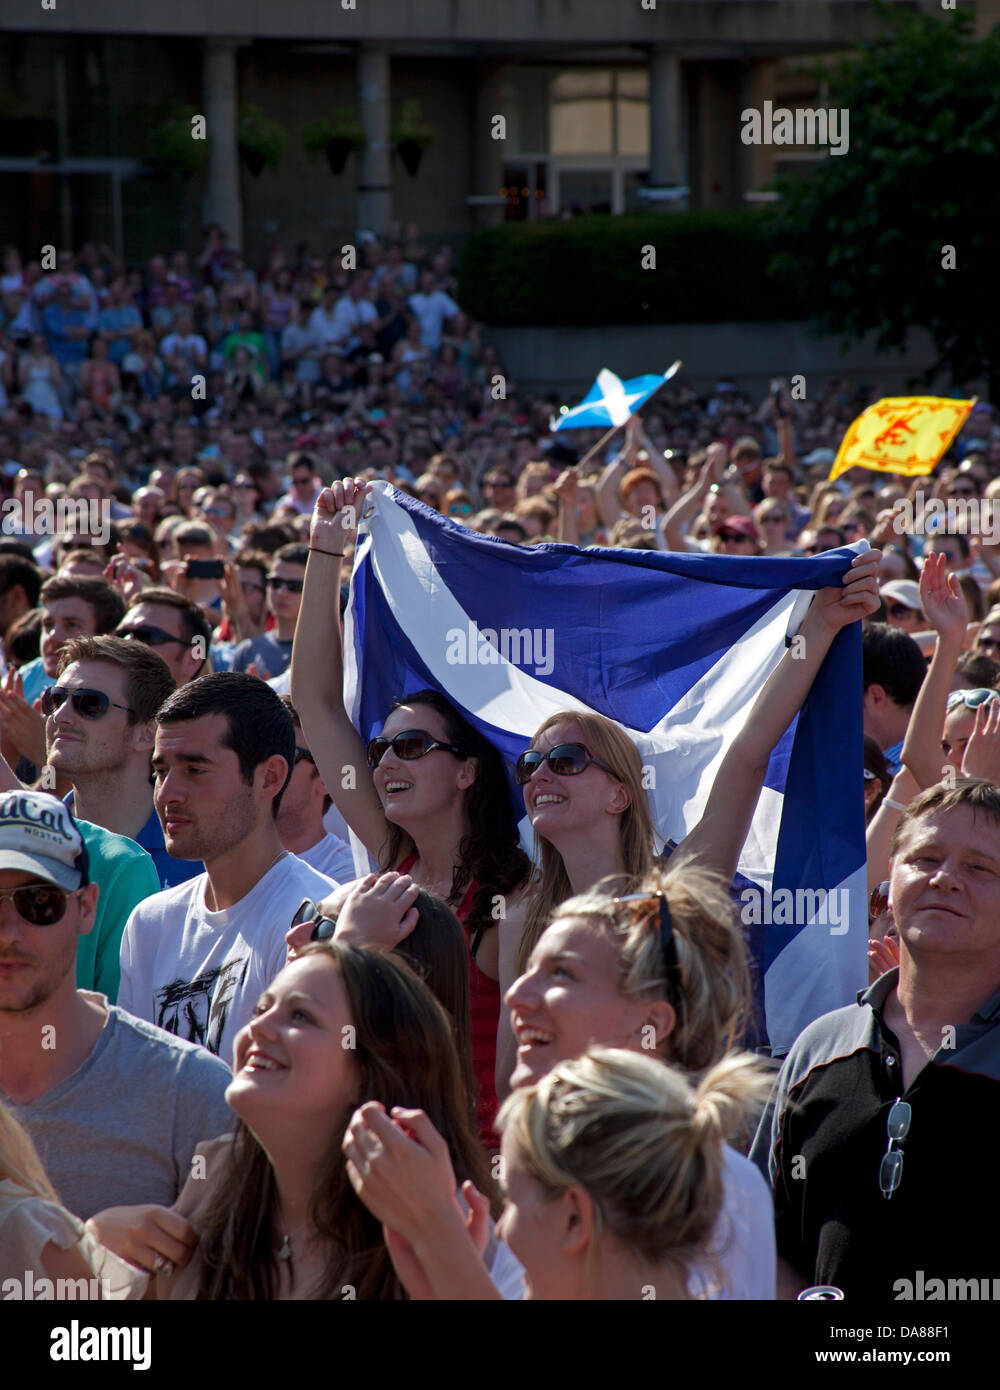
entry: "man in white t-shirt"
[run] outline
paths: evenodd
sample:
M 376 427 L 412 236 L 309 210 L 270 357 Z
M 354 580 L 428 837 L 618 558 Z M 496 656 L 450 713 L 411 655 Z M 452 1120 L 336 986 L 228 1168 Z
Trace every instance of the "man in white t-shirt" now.
M 176 329 L 163 338 L 160 345 L 160 354 L 165 361 L 179 355 L 186 362 L 189 374 L 205 370 L 208 362 L 208 346 L 204 337 L 195 331 L 194 321 L 190 311 L 182 310 L 178 317 Z
M 295 732 L 291 717 L 277 695 L 262 681 L 242 673 L 224 672 L 196 679 L 176 691 L 159 710 L 153 758 L 154 800 L 170 855 L 204 860 L 206 873 L 145 900 L 131 913 L 122 939 L 120 1007 L 182 1038 L 201 1044 L 230 1064 L 235 1035 L 251 1018 L 259 997 L 285 963 L 284 935 L 303 897 L 316 901 L 329 893 L 333 881 L 283 849 L 275 820 L 295 757 Z
M 440 348 L 443 324 L 459 313 L 460 308 L 451 297 L 437 287 L 433 272 L 425 271 L 420 276 L 420 291 L 410 296 L 407 303 L 420 324 L 422 345 L 435 352 Z
M 282 695 L 282 699 L 292 718 L 296 736 L 295 765 L 283 796 L 277 819 L 278 835 L 284 847 L 317 871 L 339 883 L 350 881 L 357 877 L 351 846 L 336 835 L 328 833 L 324 826 L 324 816 L 332 801 L 306 742 L 299 718 L 289 695 Z

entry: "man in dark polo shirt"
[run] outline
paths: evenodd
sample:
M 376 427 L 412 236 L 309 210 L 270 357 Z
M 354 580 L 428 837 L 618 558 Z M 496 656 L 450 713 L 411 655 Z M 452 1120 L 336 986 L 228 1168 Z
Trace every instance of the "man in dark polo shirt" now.
M 900 964 L 858 997 L 858 1003 L 825 1015 L 800 1034 L 786 1059 L 751 1152 L 774 1188 L 779 1262 L 779 1297 L 793 1297 L 808 1285 L 833 1284 L 850 1300 L 947 1297 L 949 1291 L 995 1271 L 1000 1202 L 990 1181 L 977 1180 L 975 1161 L 1000 1105 L 1000 787 L 979 778 L 934 786 L 915 799 L 898 823 L 890 860 L 890 906 L 899 935 Z

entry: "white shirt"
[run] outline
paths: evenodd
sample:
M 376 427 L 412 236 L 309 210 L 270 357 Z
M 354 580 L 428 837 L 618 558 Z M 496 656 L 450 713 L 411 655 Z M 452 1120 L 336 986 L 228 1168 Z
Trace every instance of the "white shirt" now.
M 435 290 L 429 296 L 419 292 L 410 296 L 408 302 L 421 327 L 421 343 L 432 351 L 436 351 L 440 345 L 443 322 L 460 312 L 460 308 L 447 294 L 440 290 Z
M 309 849 L 298 853 L 297 857 L 321 874 L 335 882 L 338 886 L 357 877 L 351 846 L 335 835 L 327 833 L 314 845 Z
M 208 350 L 206 341 L 201 335 L 194 333 L 183 337 L 178 332 L 173 332 L 162 339 L 160 355 L 165 359 L 179 352 L 193 363 L 195 355 L 206 356 Z
M 287 854 L 274 864 L 248 894 L 228 909 L 212 912 L 205 906 L 206 873 L 149 897 L 135 907 L 126 924 L 121 945 L 119 1007 L 188 1041 L 203 1045 L 231 1066 L 235 1035 L 250 1019 L 259 997 L 286 963 L 285 934 L 302 899 L 318 900 L 328 895 L 336 885 L 293 855 Z
M 308 326 L 315 342 L 321 348 L 327 345 L 339 345 L 343 336 L 341 329 L 341 324 L 337 314 L 337 306 L 328 314 L 321 304 L 312 311 Z
M 377 311 L 371 301 L 365 299 L 355 300 L 348 295 L 344 295 L 337 302 L 334 309 L 333 319 L 337 332 L 337 342 L 344 342 L 348 352 L 357 346 L 360 341 L 355 331 L 359 326 L 375 322 L 378 316 Z
M 716 1260 L 689 1270 L 688 1287 L 691 1296 L 719 1300 L 774 1300 L 776 1293 L 776 1252 L 772 1195 L 759 1169 L 746 1157 L 730 1147 L 724 1146 L 724 1202 L 711 1242 Z

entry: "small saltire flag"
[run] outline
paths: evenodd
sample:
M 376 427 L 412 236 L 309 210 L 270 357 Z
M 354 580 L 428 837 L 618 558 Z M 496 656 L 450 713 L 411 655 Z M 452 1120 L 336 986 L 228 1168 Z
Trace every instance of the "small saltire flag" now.
M 859 466 L 874 470 L 910 476 L 929 474 L 957 434 L 975 403 L 975 399 L 959 400 L 934 397 L 900 397 L 882 399 L 868 408 L 852 423 L 841 444 L 830 475 L 831 480 L 851 468 Z
M 607 368 L 601 370 L 593 386 L 581 402 L 564 413 L 553 423 L 552 430 L 617 426 L 624 425 L 661 386 L 675 375 L 682 363 L 676 360 L 663 375 L 645 375 L 624 381 Z
M 364 741 L 379 731 L 393 700 L 427 687 L 439 690 L 498 748 L 510 771 L 539 725 L 551 714 L 587 708 L 618 722 L 638 747 L 658 836 L 678 844 L 700 818 L 719 765 L 809 603 L 809 591 L 839 582 L 860 544 L 811 558 L 735 557 L 627 550 L 587 550 L 552 543 L 524 549 L 468 530 L 381 482 L 373 490 L 362 526 L 345 623 L 345 703 Z M 862 775 L 860 623 L 839 632 L 802 710 L 772 755 L 756 814 L 739 863 L 739 881 L 753 886 L 759 911 L 740 909 L 757 975 L 758 1020 L 778 1054 L 819 1014 L 850 1002 L 867 980 L 867 910 Z M 527 847 L 531 836 L 521 792 L 510 777 L 510 789 Z

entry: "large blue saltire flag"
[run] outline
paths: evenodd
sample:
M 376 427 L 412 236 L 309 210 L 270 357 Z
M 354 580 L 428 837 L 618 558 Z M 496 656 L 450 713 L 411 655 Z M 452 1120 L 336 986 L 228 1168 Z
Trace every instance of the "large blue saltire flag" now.
M 613 372 L 606 368 L 599 373 L 594 384 L 583 400 L 555 419 L 552 425 L 553 430 L 619 426 L 624 425 L 681 366 L 680 361 L 675 361 L 663 375 L 646 375 L 623 381 Z
M 547 545 L 518 547 L 464 528 L 382 482 L 376 484 L 365 508 L 345 625 L 345 703 L 363 740 L 378 733 L 394 699 L 436 687 L 500 750 L 510 772 L 538 726 L 555 712 L 588 709 L 618 722 L 638 746 L 658 835 L 664 843 L 679 843 L 700 817 L 720 763 L 804 615 L 812 590 L 838 583 L 860 544 L 811 558 L 764 558 Z M 739 867 L 736 893 L 758 980 L 758 1024 L 775 1054 L 785 1052 L 806 1023 L 850 1001 L 867 980 L 867 914 L 862 772 L 860 623 L 838 633 L 806 702 L 774 752 Z M 528 846 L 531 834 L 520 791 L 510 777 L 511 792 Z

